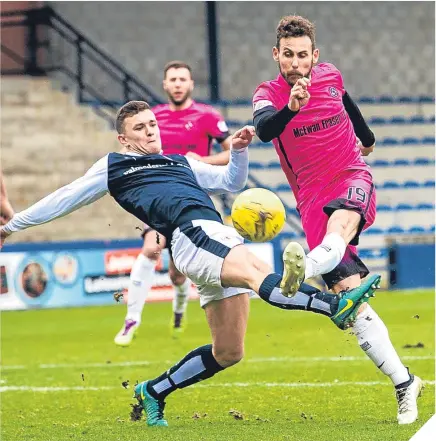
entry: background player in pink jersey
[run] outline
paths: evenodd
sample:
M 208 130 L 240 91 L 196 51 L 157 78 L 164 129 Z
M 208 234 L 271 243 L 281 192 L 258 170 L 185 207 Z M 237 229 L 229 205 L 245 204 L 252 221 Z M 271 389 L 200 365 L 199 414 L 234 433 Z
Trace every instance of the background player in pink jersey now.
M 229 153 L 231 137 L 225 121 L 218 111 L 211 106 L 195 102 L 192 98 L 194 86 L 191 67 L 182 61 L 171 61 L 164 68 L 163 88 L 168 96 L 168 103 L 159 105 L 152 109 L 159 124 L 163 150 L 165 154 L 181 154 L 214 165 L 226 165 L 229 160 Z M 131 270 L 128 292 L 127 312 L 124 323 L 114 340 L 117 345 L 124 346 L 129 346 L 140 323 L 146 297 L 154 282 L 155 267 L 164 248 L 169 248 L 166 238 L 150 228 L 146 225 L 142 234 L 144 241 L 143 247 Z M 182 321 L 187 305 L 191 282 L 175 266 L 170 255 L 169 268 L 169 275 L 175 290 L 173 302 L 173 316 L 172 329 L 175 334 L 182 330 Z M 215 139 L 220 144 L 223 151 L 216 154 L 212 154 L 212 144 Z
M 272 58 L 278 63 L 280 73 L 276 79 L 262 83 L 255 91 L 253 100 L 254 122 L 257 134 L 263 142 L 273 141 L 283 169 L 293 190 L 310 251 L 306 257 L 299 243 L 289 244 L 285 250 L 285 273 L 294 285 L 290 291 L 295 292 L 302 281 L 321 274 L 328 286 L 336 293 L 358 287 L 369 272 L 356 253 L 360 233 L 374 222 L 376 210 L 375 190 L 370 169 L 362 158 L 374 150 L 375 138 L 356 105 L 345 90 L 341 74 L 331 63 L 318 63 L 319 51 L 315 44 L 315 26 L 305 18 L 297 16 L 282 17 L 277 28 L 277 39 Z M 418 418 L 417 402 L 423 383 L 403 365 L 390 340 L 387 328 L 377 314 L 367 303 L 362 303 L 353 325 L 353 330 L 361 347 L 380 370 L 391 379 L 395 387 L 398 404 L 398 423 L 409 424 Z

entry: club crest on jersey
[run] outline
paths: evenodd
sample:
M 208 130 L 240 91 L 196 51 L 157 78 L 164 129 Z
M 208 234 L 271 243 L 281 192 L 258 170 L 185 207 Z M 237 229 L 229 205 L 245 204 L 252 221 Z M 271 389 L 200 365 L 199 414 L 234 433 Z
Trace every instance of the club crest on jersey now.
M 186 124 L 185 125 L 186 130 L 191 130 L 193 127 L 193 123 L 191 122 L 189 122 Z
M 330 95 L 334 98 L 338 98 L 340 95 L 338 91 L 335 87 L 329 87 L 328 92 L 329 90 Z

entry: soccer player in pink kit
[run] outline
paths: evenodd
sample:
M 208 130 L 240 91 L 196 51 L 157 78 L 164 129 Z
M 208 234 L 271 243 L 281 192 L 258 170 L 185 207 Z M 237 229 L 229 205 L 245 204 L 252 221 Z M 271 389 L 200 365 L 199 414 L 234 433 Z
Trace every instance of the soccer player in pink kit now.
M 265 82 L 258 86 L 253 97 L 254 123 L 258 137 L 264 142 L 273 141 L 283 170 L 294 193 L 309 247 L 311 251 L 305 256 L 303 248 L 297 243 L 288 244 L 284 252 L 285 272 L 294 292 L 303 280 L 321 274 L 329 288 L 337 293 L 358 287 L 369 272 L 356 253 L 360 232 L 373 224 L 376 212 L 376 196 L 370 169 L 362 158 L 374 150 L 375 138 L 354 102 L 346 91 L 340 71 L 330 63 L 318 63 L 319 51 L 315 45 L 315 26 L 305 18 L 297 16 L 282 17 L 278 25 L 276 45 L 273 49 L 273 58 L 278 64 L 280 73 L 275 80 Z M 369 304 L 363 303 L 359 308 L 353 324 L 353 330 L 360 346 L 380 370 L 391 379 L 395 387 L 398 404 L 397 420 L 401 424 L 410 424 L 418 418 L 417 399 L 421 392 L 422 381 L 404 366 L 391 343 L 386 326 Z
M 180 61 L 171 61 L 164 67 L 164 74 L 163 87 L 168 97 L 168 103 L 159 105 L 152 109 L 159 124 L 163 150 L 165 154 L 180 154 L 214 165 L 226 165 L 229 161 L 229 153 L 231 136 L 225 121 L 218 111 L 211 106 L 195 102 L 191 97 L 194 86 L 190 65 Z M 130 345 L 137 330 L 140 325 L 145 299 L 154 282 L 155 267 L 164 248 L 170 248 L 166 238 L 146 225 L 142 234 L 144 241 L 142 249 L 132 268 L 128 290 L 127 312 L 124 323 L 114 340 L 117 345 L 124 346 Z M 175 336 L 182 330 L 182 321 L 187 305 L 191 283 L 175 266 L 170 255 L 169 273 L 174 289 L 172 330 Z M 211 148 L 214 139 L 222 146 L 223 151 L 212 155 Z

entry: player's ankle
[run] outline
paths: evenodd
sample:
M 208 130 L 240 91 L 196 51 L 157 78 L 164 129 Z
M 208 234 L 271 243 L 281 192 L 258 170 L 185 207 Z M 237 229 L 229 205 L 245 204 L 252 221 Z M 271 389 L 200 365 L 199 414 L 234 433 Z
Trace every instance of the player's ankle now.
M 132 321 L 136 322 L 137 325 L 139 325 L 141 321 L 141 319 L 140 315 L 136 314 L 132 313 L 134 314 L 128 314 L 125 319 L 125 321 Z

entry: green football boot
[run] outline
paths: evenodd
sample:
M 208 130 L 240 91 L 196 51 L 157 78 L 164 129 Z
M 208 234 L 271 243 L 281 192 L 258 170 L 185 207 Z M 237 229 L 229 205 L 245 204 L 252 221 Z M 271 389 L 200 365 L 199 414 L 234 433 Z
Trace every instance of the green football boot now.
M 359 287 L 346 291 L 344 291 L 338 294 L 339 298 L 340 298 L 337 311 L 331 318 L 337 327 L 343 330 L 351 327 L 356 317 L 359 308 L 361 304 L 369 301 L 370 297 L 376 296 L 374 295 L 375 290 L 380 288 L 380 284 L 381 276 L 376 274 L 365 279 Z
M 134 390 L 134 394 L 133 398 L 137 399 L 139 404 L 146 413 L 147 423 L 148 426 L 153 426 L 168 427 L 168 422 L 164 418 L 164 414 L 165 402 L 157 400 L 148 393 L 147 388 L 148 381 L 145 381 L 135 386 Z

